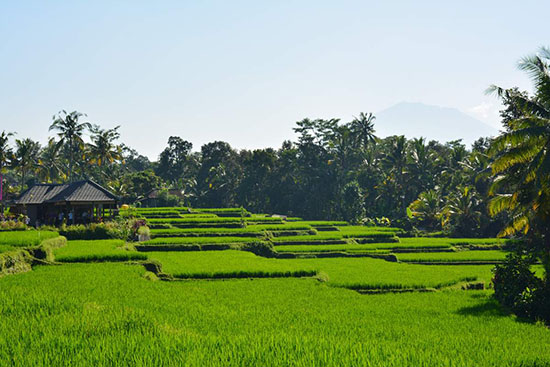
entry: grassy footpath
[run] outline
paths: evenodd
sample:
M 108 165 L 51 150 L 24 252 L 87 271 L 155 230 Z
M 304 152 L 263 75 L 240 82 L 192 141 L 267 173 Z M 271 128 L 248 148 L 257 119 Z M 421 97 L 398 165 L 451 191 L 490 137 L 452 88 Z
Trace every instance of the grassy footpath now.
M 141 279 L 142 267 L 117 264 L 71 264 L 62 266 L 39 267 L 32 272 L 0 279 L 0 366 L 112 366 L 114 360 L 119 365 L 146 366 L 313 366 L 546 366 L 550 364 L 550 331 L 544 327 L 515 321 L 513 317 L 505 315 L 485 291 L 394 294 L 366 296 L 343 289 L 328 287 L 312 279 L 288 279 L 240 280 L 213 282 L 152 282 Z

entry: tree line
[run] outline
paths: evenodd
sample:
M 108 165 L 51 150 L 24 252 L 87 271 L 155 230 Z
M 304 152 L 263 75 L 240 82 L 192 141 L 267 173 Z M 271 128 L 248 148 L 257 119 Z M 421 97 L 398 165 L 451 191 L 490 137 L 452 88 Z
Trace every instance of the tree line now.
M 505 218 L 491 218 L 487 209 L 491 179 L 487 169 L 492 159 L 489 153 L 490 140 L 482 137 L 469 149 L 459 141 L 444 143 L 394 136 L 383 139 L 376 137 L 374 114 L 361 113 L 348 123 L 336 119 L 305 119 L 296 123 L 297 141 L 285 141 L 279 149 L 235 150 L 227 142 L 217 141 L 203 145 L 198 152 L 194 151 L 192 143 L 176 136 L 170 136 L 166 147 L 154 162 L 120 142 L 119 127 L 105 129 L 90 123 L 82 113 L 62 111 L 55 115 L 49 128 L 55 135 L 43 146 L 37 142 L 5 131 L 0 134 L 0 164 L 2 168 L 4 193 L 15 195 L 37 182 L 59 183 L 81 179 L 91 179 L 110 189 L 126 203 L 133 203 L 153 189 L 176 189 L 182 193 L 179 197 L 161 191 L 160 205 L 189 205 L 197 207 L 245 207 L 255 212 L 287 214 L 312 219 L 340 219 L 356 222 L 385 217 L 399 225 L 430 230 L 447 230 L 460 235 L 495 235 Z M 89 142 L 85 142 L 85 135 L 89 135 Z

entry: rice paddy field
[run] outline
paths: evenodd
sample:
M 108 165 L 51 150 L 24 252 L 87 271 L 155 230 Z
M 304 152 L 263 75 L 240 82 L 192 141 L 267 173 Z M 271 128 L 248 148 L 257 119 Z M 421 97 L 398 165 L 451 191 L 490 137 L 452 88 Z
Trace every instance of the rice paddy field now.
M 276 219 L 281 223 L 256 224 L 234 227 L 245 216 L 255 223 L 270 221 L 269 216 L 253 214 L 241 209 L 150 208 L 137 210 L 150 223 L 165 227 L 151 230 L 152 239 L 142 244 L 128 244 L 118 240 L 68 241 L 67 245 L 54 250 L 55 265 L 34 266 L 30 272 L 0 277 L 0 366 L 111 366 L 115 365 L 158 366 L 550 366 L 550 330 L 544 325 L 524 322 L 509 314 L 492 299 L 491 281 L 493 264 L 505 258 L 510 243 L 496 239 L 406 238 L 399 228 L 350 226 L 343 223 Z M 5 248 L 23 248 L 25 242 L 12 231 L 0 243 Z M 176 227 L 187 214 L 196 227 Z M 220 251 L 220 245 L 229 244 L 236 245 Z M 215 220 L 217 227 L 207 227 Z M 145 252 L 140 247 L 154 248 Z
M 0 246 L 4 246 L 12 248 L 17 247 L 30 247 L 38 245 L 41 241 L 59 236 L 58 232 L 48 231 L 43 231 L 31 230 L 29 231 L 0 231 Z

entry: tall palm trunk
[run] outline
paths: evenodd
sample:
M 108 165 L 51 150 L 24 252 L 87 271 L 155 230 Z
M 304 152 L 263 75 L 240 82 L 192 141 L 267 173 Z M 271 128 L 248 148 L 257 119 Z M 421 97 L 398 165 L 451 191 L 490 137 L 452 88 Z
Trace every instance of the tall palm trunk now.
M 22 169 L 21 174 L 21 190 L 20 188 L 21 193 L 23 192 L 24 188 L 25 181 L 26 171 L 25 169 Z
M 71 137 L 69 140 L 69 182 L 72 182 L 73 180 L 73 156 L 74 152 L 73 141 Z

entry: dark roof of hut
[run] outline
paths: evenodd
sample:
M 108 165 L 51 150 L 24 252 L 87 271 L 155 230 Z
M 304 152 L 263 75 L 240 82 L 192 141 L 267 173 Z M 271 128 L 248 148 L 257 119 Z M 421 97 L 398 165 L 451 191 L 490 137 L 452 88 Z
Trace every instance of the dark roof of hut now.
M 71 202 L 115 202 L 118 198 L 106 189 L 95 182 L 88 180 L 64 184 L 37 184 L 31 187 L 20 195 L 14 202 L 16 204 L 26 205 L 50 203 Z

